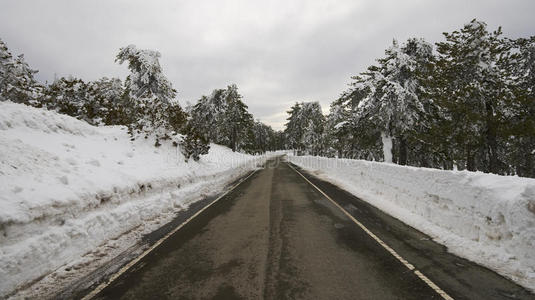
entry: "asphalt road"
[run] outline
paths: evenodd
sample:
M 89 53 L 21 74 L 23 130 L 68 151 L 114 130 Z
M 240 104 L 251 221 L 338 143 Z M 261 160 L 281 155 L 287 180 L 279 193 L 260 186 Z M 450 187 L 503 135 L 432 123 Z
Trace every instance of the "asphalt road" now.
M 416 270 L 424 274 L 440 289 L 455 299 L 535 299 L 534 295 L 519 286 L 487 269 L 448 253 L 444 247 L 430 240 L 427 236 L 387 215 L 348 193 L 301 171 L 311 181 L 367 228 L 417 269 L 411 271 L 286 163 L 276 160 L 269 163 L 266 168 L 257 172 L 231 192 L 201 213 L 97 294 L 96 299 L 443 299 L 436 291 L 415 274 Z

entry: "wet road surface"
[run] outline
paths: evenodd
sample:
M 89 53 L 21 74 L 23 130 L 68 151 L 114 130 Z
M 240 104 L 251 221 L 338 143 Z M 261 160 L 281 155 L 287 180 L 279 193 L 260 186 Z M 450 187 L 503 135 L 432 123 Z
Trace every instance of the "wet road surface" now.
M 97 295 L 95 299 L 444 299 L 439 294 L 380 245 L 285 162 L 274 160 L 196 217 L 120 276 Z M 453 299 L 533 299 L 534 296 L 519 286 L 487 269 L 448 253 L 444 247 L 432 241 L 422 233 L 385 214 L 359 199 L 329 183 L 300 171 L 311 181 L 371 231 L 424 274 Z

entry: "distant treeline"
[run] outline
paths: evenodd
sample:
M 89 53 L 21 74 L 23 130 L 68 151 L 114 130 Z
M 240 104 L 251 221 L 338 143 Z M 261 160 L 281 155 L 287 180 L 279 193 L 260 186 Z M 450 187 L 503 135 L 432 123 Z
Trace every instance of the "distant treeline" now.
M 331 104 L 329 115 L 324 117 L 317 102 L 297 103 L 290 109 L 285 131 L 288 147 L 308 154 L 393 162 L 403 165 L 449 169 L 455 168 L 495 173 L 535 177 L 535 37 L 512 39 L 503 36 L 500 28 L 490 33 L 485 23 L 474 19 L 458 31 L 443 34 L 446 40 L 433 45 L 422 39 L 411 38 L 402 44 L 394 41 L 377 63 L 358 75 L 353 77 L 349 89 Z

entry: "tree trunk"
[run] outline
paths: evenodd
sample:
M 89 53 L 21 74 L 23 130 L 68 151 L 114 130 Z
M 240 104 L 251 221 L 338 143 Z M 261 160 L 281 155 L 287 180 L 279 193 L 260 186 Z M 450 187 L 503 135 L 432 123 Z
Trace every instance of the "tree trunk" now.
M 526 173 L 525 177 L 528 177 L 535 178 L 535 173 L 534 160 L 534 156 L 533 154 L 528 152 L 528 153 L 526 156 L 526 162 L 525 164 L 527 172 Z
M 383 148 L 384 162 L 388 163 L 392 163 L 392 138 L 388 135 L 386 133 L 382 132 L 381 135 L 383 146 Z
M 466 153 L 466 169 L 469 171 L 476 171 L 475 164 L 474 154 L 473 153 L 470 146 L 467 146 Z
M 494 120 L 494 110 L 491 102 L 487 100 L 485 104 L 486 110 L 486 138 L 487 148 L 486 146 L 488 161 L 488 171 L 492 173 L 498 174 L 499 172 L 497 154 L 497 137 L 496 128 Z
M 406 140 L 404 137 L 400 137 L 399 140 L 399 164 L 402 165 L 406 165 L 407 163 L 407 145 Z
M 236 131 L 236 130 L 234 127 L 232 130 L 232 136 L 231 140 L 232 150 L 234 152 L 236 152 L 236 134 L 237 136 Z

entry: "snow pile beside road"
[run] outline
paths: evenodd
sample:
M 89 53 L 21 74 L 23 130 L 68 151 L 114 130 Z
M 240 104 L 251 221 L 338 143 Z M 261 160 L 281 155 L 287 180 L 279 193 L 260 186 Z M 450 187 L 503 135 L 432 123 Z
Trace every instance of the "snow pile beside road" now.
M 341 187 L 404 222 L 424 232 L 448 247 L 449 251 L 495 270 L 500 273 L 533 290 L 535 286 L 535 179 L 461 171 L 449 171 L 401 166 L 392 164 L 356 160 L 312 157 L 289 156 L 289 161 Z
M 16 288 L 56 269 L 62 265 L 77 258 L 106 241 L 164 215 L 173 214 L 203 196 L 219 192 L 230 182 L 244 175 L 264 162 L 266 157 L 235 153 L 226 147 L 211 145 L 210 153 L 197 162 L 186 163 L 179 149 L 166 142 L 158 148 L 154 147 L 154 139 L 132 141 L 123 126 L 95 127 L 71 117 L 44 110 L 7 102 L 0 102 L 0 298 Z

